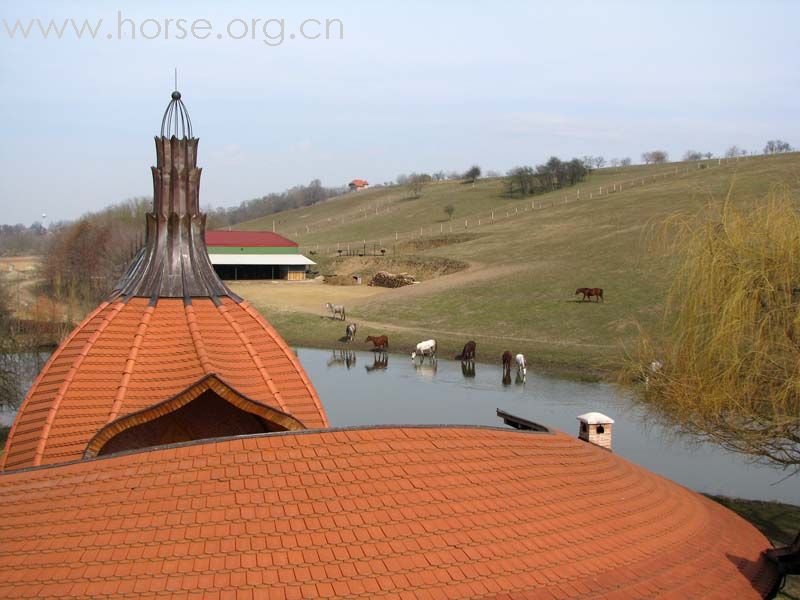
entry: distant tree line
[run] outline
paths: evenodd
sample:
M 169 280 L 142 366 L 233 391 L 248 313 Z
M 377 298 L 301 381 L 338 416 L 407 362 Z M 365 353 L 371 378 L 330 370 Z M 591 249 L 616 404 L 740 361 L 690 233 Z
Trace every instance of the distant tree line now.
M 764 148 L 764 154 L 771 154 L 780 153 L 793 152 L 794 150 L 790 144 L 784 141 L 780 140 L 769 140 L 766 144 Z
M 238 206 L 225 208 L 216 208 L 208 211 L 208 228 L 213 229 L 226 227 L 286 210 L 310 206 L 322 201 L 346 192 L 346 187 L 326 187 L 322 185 L 319 179 L 314 179 L 307 185 L 301 185 L 295 186 L 283 192 L 270 194 L 241 202 Z
M 516 194 L 525 195 L 545 193 L 578 183 L 583 180 L 590 171 L 585 162 L 577 158 L 567 161 L 563 161 L 554 156 L 545 163 L 535 166 L 521 166 L 513 168 L 508 172 L 506 181 L 507 191 L 509 196 Z
M 65 301 L 70 308 L 84 309 L 98 301 L 109 291 L 143 243 L 145 214 L 152 210 L 152 199 L 141 197 L 127 200 L 110 206 L 100 211 L 87 214 L 73 222 L 56 223 L 49 230 L 42 260 L 42 274 L 45 291 L 58 300 Z
M 37 222 L 28 227 L 22 224 L 10 225 L 0 225 L 0 255 L 5 256 L 36 255 L 41 254 L 46 244 L 46 230 L 41 223 Z

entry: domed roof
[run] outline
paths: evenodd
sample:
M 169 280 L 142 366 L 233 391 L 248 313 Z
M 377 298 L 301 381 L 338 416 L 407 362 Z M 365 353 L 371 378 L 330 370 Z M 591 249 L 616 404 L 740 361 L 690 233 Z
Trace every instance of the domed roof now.
M 761 553 L 770 542 L 750 524 L 718 504 L 597 447 L 560 433 L 521 432 L 489 428 L 424 426 L 293 432 L 191 443 L 0 476 L 0 597 L 167 597 L 322 598 L 659 598 L 764 598 L 778 580 L 776 570 Z
M 163 119 L 161 136 L 156 138 L 157 165 L 152 168 L 154 187 L 153 211 L 146 218 L 146 243 L 108 298 L 77 327 L 52 355 L 29 391 L 10 432 L 1 466 L 5 470 L 57 463 L 117 450 L 210 437 L 328 425 L 323 407 L 297 359 L 278 333 L 246 302 L 232 293 L 216 274 L 210 262 L 204 238 L 206 217 L 199 209 L 200 168 L 196 165 L 198 140 L 192 137 L 191 122 L 178 92 L 174 93 Z M 213 375 L 214 384 L 201 385 L 199 381 Z M 178 121 L 173 137 L 164 137 Z

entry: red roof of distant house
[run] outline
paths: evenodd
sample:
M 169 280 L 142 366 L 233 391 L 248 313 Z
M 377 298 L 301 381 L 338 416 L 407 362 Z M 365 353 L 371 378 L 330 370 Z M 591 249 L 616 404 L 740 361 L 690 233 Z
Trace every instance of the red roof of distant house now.
M 350 182 L 349 186 L 358 187 L 364 187 L 369 185 L 367 180 L 359 179 L 354 179 L 354 180 Z
M 290 240 L 274 232 L 258 231 L 207 231 L 205 237 L 207 246 L 256 247 L 297 247 L 297 243 Z

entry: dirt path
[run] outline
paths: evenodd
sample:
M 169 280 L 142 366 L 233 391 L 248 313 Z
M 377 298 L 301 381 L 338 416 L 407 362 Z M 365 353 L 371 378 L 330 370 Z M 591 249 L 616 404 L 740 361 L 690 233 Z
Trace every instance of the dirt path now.
M 276 310 L 305 312 L 320 315 L 327 315 L 325 303 L 343 304 L 346 308 L 357 307 L 367 304 L 374 300 L 395 301 L 419 297 L 479 281 L 501 277 L 525 269 L 525 265 L 491 266 L 480 263 L 472 263 L 462 271 L 400 288 L 390 289 L 365 285 L 349 286 L 327 285 L 318 280 L 300 282 L 276 281 L 227 282 L 234 292 L 256 304 L 265 304 Z

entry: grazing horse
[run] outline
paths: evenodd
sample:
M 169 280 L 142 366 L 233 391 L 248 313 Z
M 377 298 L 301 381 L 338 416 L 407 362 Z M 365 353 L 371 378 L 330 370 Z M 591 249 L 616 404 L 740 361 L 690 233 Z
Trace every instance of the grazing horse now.
M 332 318 L 337 318 L 338 314 L 343 322 L 346 320 L 346 313 L 344 305 L 335 305 L 330 303 L 326 303 L 326 307 L 331 313 Z
M 470 360 L 474 360 L 476 351 L 476 342 L 472 341 L 468 341 L 464 346 L 462 352 L 458 358 L 463 361 Z
M 575 293 L 575 295 L 582 294 L 582 301 L 586 301 L 587 297 L 590 301 L 592 297 L 596 297 L 596 302 L 604 301 L 603 296 L 603 288 L 578 288 Z
M 388 347 L 388 337 L 384 335 L 379 336 L 369 336 L 365 339 L 365 343 L 372 341 L 373 345 L 373 350 L 381 351 L 385 351 Z
M 423 357 L 427 356 L 434 357 L 436 354 L 437 344 L 435 339 L 431 339 L 421 342 L 416 345 L 416 349 L 411 354 L 412 361 L 418 355 Z
M 512 362 L 514 358 L 512 354 L 508 349 L 503 353 L 502 357 L 503 373 L 510 373 Z
M 354 323 L 349 323 L 346 327 L 346 336 L 347 342 L 352 342 L 355 337 L 357 329 L 357 325 Z
M 526 376 L 526 365 L 525 358 L 523 354 L 519 353 L 520 354 L 516 354 L 515 359 L 517 366 L 517 373 L 518 377 L 520 376 L 524 379 Z

